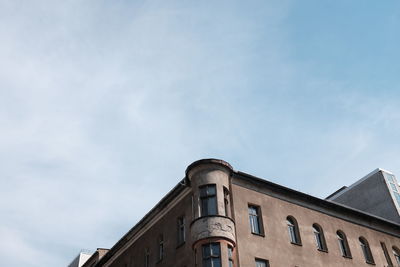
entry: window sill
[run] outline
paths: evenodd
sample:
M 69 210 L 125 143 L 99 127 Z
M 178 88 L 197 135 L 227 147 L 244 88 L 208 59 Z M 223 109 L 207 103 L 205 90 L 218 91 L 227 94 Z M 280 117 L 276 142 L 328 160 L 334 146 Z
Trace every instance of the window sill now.
M 184 246 L 185 242 L 184 240 L 183 242 L 179 243 L 176 247 L 176 249 L 180 248 L 180 247 Z
M 343 255 L 341 256 L 348 259 L 352 259 L 352 256 L 349 256 Z
M 372 265 L 376 265 L 375 262 L 367 261 L 366 262 L 366 263 Z
M 291 244 L 299 246 L 302 246 L 302 243 L 290 242 Z
M 251 232 L 251 234 L 257 236 L 264 237 L 266 236 L 262 233 L 257 233 Z
M 321 252 L 328 253 L 328 250 L 326 249 L 318 249 L 320 248 L 316 249 Z

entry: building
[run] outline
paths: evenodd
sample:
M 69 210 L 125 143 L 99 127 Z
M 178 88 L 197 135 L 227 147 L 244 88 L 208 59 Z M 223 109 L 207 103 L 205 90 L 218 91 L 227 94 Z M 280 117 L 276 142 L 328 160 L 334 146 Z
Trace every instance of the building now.
M 91 257 L 86 259 L 85 260 L 85 266 L 93 266 L 110 250 L 102 248 L 97 248 L 96 252 L 92 253 Z
M 399 187 L 394 176 L 379 169 L 348 188 L 343 188 L 324 200 L 284 187 L 233 169 L 226 161 L 212 159 L 205 159 L 194 162 L 187 168 L 185 178 L 176 186 L 102 257 L 93 255 L 83 266 L 88 267 L 98 266 L 123 267 L 268 267 L 301 267 L 324 266 L 332 267 L 361 266 L 400 266 L 400 231 L 398 203 L 393 205 Z
M 400 224 L 400 189 L 395 177 L 392 173 L 381 169 L 377 169 L 372 172 L 349 187 L 343 187 L 339 190 L 328 197 L 327 199 L 379 216 Z
M 87 250 L 81 250 L 81 251 L 68 266 L 69 267 L 81 267 L 93 254 L 93 253 Z

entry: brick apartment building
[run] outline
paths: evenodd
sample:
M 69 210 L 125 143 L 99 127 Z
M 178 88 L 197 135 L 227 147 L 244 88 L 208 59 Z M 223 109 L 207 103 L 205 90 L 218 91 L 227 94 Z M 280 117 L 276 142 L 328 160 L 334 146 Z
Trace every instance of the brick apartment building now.
M 281 186 L 233 169 L 226 161 L 212 159 L 205 159 L 194 162 L 187 168 L 185 178 L 181 181 L 142 219 L 109 250 L 99 250 L 90 257 L 83 266 L 88 267 L 228 267 L 302 267 L 325 266 L 331 267 L 364 266 L 400 266 L 400 188 L 393 174 L 379 168 L 351 186 L 342 188 L 324 200 Z

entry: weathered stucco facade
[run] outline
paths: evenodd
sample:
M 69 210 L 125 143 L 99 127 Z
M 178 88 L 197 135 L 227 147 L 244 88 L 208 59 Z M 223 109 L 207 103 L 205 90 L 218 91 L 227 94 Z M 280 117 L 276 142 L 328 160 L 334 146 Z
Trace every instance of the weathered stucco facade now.
M 123 237 L 101 258 L 89 260 L 84 266 L 136 267 L 192 267 L 199 266 L 245 267 L 259 266 L 299 267 L 322 266 L 399 266 L 393 249 L 400 248 L 400 224 L 362 212 L 334 202 L 320 199 L 277 185 L 241 172 L 234 171 L 229 164 L 221 160 L 208 159 L 195 162 L 188 167 L 185 178 L 166 196 L 135 226 Z M 370 250 L 370 255 L 365 256 L 366 250 L 360 245 L 361 240 L 366 240 Z M 338 240 L 338 230 L 346 236 L 346 247 Z M 288 215 L 296 221 L 295 228 L 290 228 L 287 221 Z M 294 229 L 299 239 L 294 241 L 289 237 L 290 229 Z M 317 225 L 320 231 L 317 235 L 312 225 Z M 322 235 L 323 247 L 316 241 Z M 342 249 L 348 250 L 345 254 Z

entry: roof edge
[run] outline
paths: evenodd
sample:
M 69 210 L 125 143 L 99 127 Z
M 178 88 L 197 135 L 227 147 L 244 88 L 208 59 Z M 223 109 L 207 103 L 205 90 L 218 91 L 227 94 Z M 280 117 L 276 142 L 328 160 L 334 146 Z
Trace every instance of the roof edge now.
M 307 202 L 313 202 L 318 205 L 322 207 L 329 208 L 338 208 L 350 212 L 354 213 L 359 216 L 379 221 L 397 229 L 399 229 L 400 224 L 396 222 L 359 210 L 336 202 L 319 198 L 296 190 L 274 183 L 252 175 L 239 171 L 234 173 L 236 174 L 242 176 L 238 178 L 250 179 L 255 181 L 280 190 L 280 191 L 289 195 L 294 195 L 299 198 Z M 399 234 L 400 237 L 400 231 Z
M 141 219 L 125 234 L 120 239 L 120 240 L 115 243 L 109 250 L 99 261 L 96 265 L 100 263 L 99 267 L 100 266 L 105 263 L 120 249 L 129 241 L 132 237 L 136 233 L 148 223 L 153 217 L 157 215 L 157 211 L 165 207 L 165 205 L 169 203 L 169 201 L 177 196 L 182 192 L 184 188 L 186 188 L 185 178 L 184 178 L 172 189 Z
M 212 158 L 208 158 L 206 159 L 202 159 L 195 161 L 188 166 L 185 172 L 187 178 L 188 176 L 188 175 L 191 170 L 199 165 L 208 164 L 213 164 L 220 165 L 226 168 L 231 172 L 233 172 L 234 171 L 232 166 L 227 162 L 223 160 L 219 159 Z

